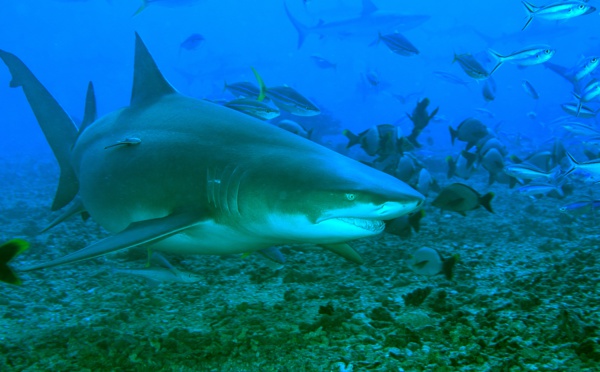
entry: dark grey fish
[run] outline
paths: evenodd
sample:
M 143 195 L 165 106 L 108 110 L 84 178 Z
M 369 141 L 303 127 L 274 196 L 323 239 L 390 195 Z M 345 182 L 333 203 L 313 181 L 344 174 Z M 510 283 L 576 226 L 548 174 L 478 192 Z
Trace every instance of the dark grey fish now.
M 493 213 L 491 202 L 495 194 L 490 192 L 482 196 L 475 190 L 469 186 L 461 183 L 454 183 L 442 189 L 441 191 L 432 203 L 432 205 L 441 209 L 453 211 L 465 216 L 467 211 L 473 210 L 482 206 L 490 212 Z
M 412 115 L 406 114 L 413 123 L 413 128 L 411 134 L 407 138 L 413 145 L 417 147 L 421 147 L 417 140 L 417 138 L 422 131 L 436 115 L 439 109 L 439 106 L 431 112 L 431 114 L 428 113 L 427 108 L 430 102 L 429 98 L 424 98 L 422 101 L 418 102 L 416 106 L 413 110 Z
M 411 237 L 413 230 L 418 233 L 420 230 L 420 223 L 421 219 L 425 216 L 425 211 L 422 209 L 419 211 L 387 221 L 385 222 L 386 226 L 384 232 L 400 237 L 405 239 Z
M 473 118 L 469 118 L 462 121 L 456 129 L 449 127 L 451 138 L 452 145 L 456 139 L 467 143 L 466 149 L 467 150 L 473 146 L 482 138 L 489 134 L 489 129 L 480 121 Z

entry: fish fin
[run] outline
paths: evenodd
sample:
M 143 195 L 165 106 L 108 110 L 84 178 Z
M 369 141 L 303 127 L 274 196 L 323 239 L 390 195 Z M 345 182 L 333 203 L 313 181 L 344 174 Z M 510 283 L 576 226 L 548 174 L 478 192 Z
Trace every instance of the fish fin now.
M 9 265 L 10 261 L 20 254 L 27 250 L 30 244 L 26 241 L 21 239 L 12 239 L 0 246 L 0 282 L 10 283 L 8 284 L 18 285 L 23 284 L 21 280 L 12 269 Z
M 522 31 L 524 31 L 529 25 L 532 21 L 533 20 L 533 16 L 529 16 L 528 19 L 525 24 L 521 30 Z
M 491 201 L 495 195 L 493 192 L 489 192 L 483 196 L 479 199 L 479 203 L 487 210 L 491 213 L 495 213 L 494 212 L 491 205 Z
M 86 96 L 86 100 L 84 110 L 84 116 L 81 124 L 79 128 L 78 135 L 79 135 L 92 123 L 97 119 L 97 110 L 96 99 L 93 84 L 91 81 L 88 84 Z
M 137 32 L 135 35 L 135 49 L 133 85 L 130 103 L 131 106 L 138 106 L 147 105 L 152 103 L 167 95 L 176 93 L 175 89 L 168 83 L 158 68 L 154 60 Z
M 573 172 L 580 164 L 569 152 L 566 152 L 566 156 L 569 162 L 569 169 L 563 173 L 565 177 Z
M 427 265 L 428 262 L 429 264 L 429 260 L 422 260 L 424 261 L 420 261 L 412 265 L 414 267 L 418 269 L 421 269 Z
M 501 61 L 499 62 L 498 62 L 490 72 L 488 76 L 490 76 L 504 63 Z
M 422 209 L 412 214 L 408 217 L 408 221 L 410 225 L 414 230 L 415 232 L 419 232 L 420 230 L 420 223 L 421 219 L 425 216 L 425 211 L 426 210 Z
M 288 3 L 284 0 L 284 6 L 286 14 L 288 18 L 298 33 L 298 38 L 297 49 L 301 48 L 309 31 L 308 27 L 302 24 L 295 18 L 293 16 L 289 10 L 287 4 Z
M 258 101 L 261 102 L 265 99 L 267 89 L 265 84 L 262 78 L 257 71 L 257 70 L 252 67 L 251 68 L 251 69 L 254 75 L 257 80 L 259 87 L 259 95 L 257 98 Z
M 522 31 L 524 31 L 529 25 L 532 21 L 535 13 L 538 8 L 532 4 L 526 1 L 521 1 L 524 6 L 527 12 L 528 16 L 528 18 L 525 24 L 521 30 Z
M 443 261 L 442 266 L 442 272 L 446 278 L 446 279 L 451 280 L 452 280 L 453 276 L 453 270 L 456 264 L 459 260 L 459 256 L 458 254 L 454 254 L 449 258 Z
M 148 4 L 147 5 L 147 0 L 142 0 L 142 4 L 140 6 L 132 16 L 132 17 L 137 15 L 141 13 L 144 9 L 145 10 Z
M 130 224 L 126 229 L 115 235 L 102 240 L 82 249 L 45 263 L 23 268 L 22 271 L 29 271 L 52 267 L 65 264 L 86 260 L 104 255 L 121 250 L 140 246 L 144 244 L 154 243 L 183 231 L 206 220 L 202 213 L 196 212 L 187 212 L 185 213 L 172 214 L 165 217 L 135 222 Z
M 458 130 L 456 130 L 450 126 L 449 125 L 449 129 L 451 137 L 451 143 L 453 146 L 456 138 L 457 138 L 458 134 Z
M 471 168 L 473 165 L 477 160 L 477 154 L 462 150 L 461 154 L 467 161 L 467 165 L 466 163 L 467 168 Z
M 339 243 L 337 244 L 320 244 L 319 246 L 328 250 L 352 262 L 360 265 L 364 263 L 363 259 L 360 256 L 353 248 L 346 243 Z
M 491 186 L 496 180 L 495 174 L 494 174 L 491 172 L 489 172 L 488 185 L 489 186 Z
M 62 208 L 72 200 L 78 192 L 79 184 L 71 163 L 71 149 L 77 138 L 77 128 L 69 116 L 55 99 L 22 61 L 13 54 L 0 50 L 0 56 L 10 71 L 12 78 L 10 87 L 21 87 L 42 130 L 60 166 L 60 175 L 58 188 L 51 208 L 53 211 Z
M 63 222 L 74 215 L 85 212 L 85 208 L 80 198 L 76 197 L 69 207 L 58 216 L 49 223 L 46 227 L 42 229 L 39 233 L 43 233 L 47 231 L 57 225 Z
M 152 252 L 150 256 L 150 261 L 155 264 L 170 270 L 171 271 L 177 273 L 178 271 L 164 256 L 157 252 Z
M 453 177 L 456 171 L 456 163 L 452 157 L 453 156 L 447 156 L 446 159 L 448 166 L 447 178 L 449 179 Z
M 437 107 L 437 108 L 433 110 L 429 116 L 429 120 L 433 119 L 438 112 L 439 111 L 439 107 Z
M 370 0 L 362 0 L 362 5 L 361 16 L 365 17 L 370 15 L 378 10 L 377 6 Z
M 349 140 L 348 144 L 347 144 L 346 148 L 349 148 L 355 145 L 360 143 L 360 136 L 353 133 L 349 130 L 348 131 L 347 129 L 342 132 L 344 136 L 346 136 Z

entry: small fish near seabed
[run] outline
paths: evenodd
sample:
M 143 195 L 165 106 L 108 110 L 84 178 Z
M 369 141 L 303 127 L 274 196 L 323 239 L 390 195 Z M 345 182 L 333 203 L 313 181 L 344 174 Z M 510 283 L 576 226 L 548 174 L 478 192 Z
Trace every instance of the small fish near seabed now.
M 456 264 L 459 260 L 459 256 L 457 254 L 453 255 L 448 258 L 444 258 L 438 250 L 427 247 L 423 247 L 414 251 L 409 257 L 407 263 L 410 269 L 417 274 L 428 276 L 434 276 L 442 273 L 449 281 L 453 278 L 453 271 Z
M 431 205 L 439 208 L 442 210 L 447 210 L 456 212 L 466 217 L 466 212 L 476 209 L 482 206 L 491 213 L 494 213 L 491 205 L 491 201 L 495 195 L 492 191 L 482 196 L 475 190 L 469 186 L 461 183 L 454 183 L 442 189 Z
M 128 275 L 145 279 L 150 285 L 157 285 L 161 283 L 171 282 L 180 283 L 195 283 L 201 281 L 202 277 L 193 273 L 179 270 L 172 265 L 166 258 L 157 252 L 153 252 L 150 257 L 150 266 L 145 268 L 133 269 L 113 269 L 113 272 L 120 274 Z
M 425 211 L 422 209 L 413 213 L 387 221 L 386 222 L 386 226 L 383 232 L 390 234 L 395 235 L 401 238 L 406 239 L 411 236 L 413 231 L 417 233 L 420 231 L 420 223 L 421 219 L 425 216 Z

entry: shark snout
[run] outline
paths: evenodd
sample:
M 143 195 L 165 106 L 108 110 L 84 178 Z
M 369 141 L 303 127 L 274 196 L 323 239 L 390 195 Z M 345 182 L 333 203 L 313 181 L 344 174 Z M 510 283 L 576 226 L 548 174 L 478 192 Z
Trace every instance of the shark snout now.
M 416 191 L 411 190 L 411 191 L 406 193 L 392 201 L 388 201 L 380 205 L 377 212 L 381 219 L 393 219 L 410 213 L 422 206 L 424 202 L 425 198 L 423 195 Z

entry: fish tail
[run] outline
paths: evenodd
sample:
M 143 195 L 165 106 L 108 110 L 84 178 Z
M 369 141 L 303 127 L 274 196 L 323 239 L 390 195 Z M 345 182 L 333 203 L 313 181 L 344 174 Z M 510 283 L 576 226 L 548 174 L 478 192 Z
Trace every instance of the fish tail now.
M 348 144 L 347 144 L 346 148 L 349 148 L 355 145 L 360 143 L 360 136 L 358 136 L 353 133 L 349 130 L 348 131 L 347 129 L 342 132 L 344 136 L 346 136 L 349 140 Z
M 526 1 L 522 1 L 523 4 L 528 14 L 528 19 L 523 27 L 521 31 L 525 30 L 529 25 L 533 19 L 533 15 L 535 14 L 537 7 L 530 3 Z
M 506 57 L 495 51 L 491 49 L 488 49 L 488 52 L 495 57 L 498 61 L 498 62 L 494 68 L 493 68 L 489 74 L 490 77 L 502 64 L 505 61 Z
M 446 159 L 448 166 L 447 178 L 449 179 L 453 177 L 456 171 L 456 163 L 452 157 L 453 156 L 447 156 Z
M 456 138 L 457 138 L 458 134 L 458 130 L 453 129 L 450 125 L 449 128 L 449 129 L 451 137 L 451 142 L 453 146 Z
M 580 95 L 574 92 L 572 92 L 573 96 L 578 100 L 577 110 L 576 111 L 576 115 L 574 116 L 578 117 L 580 113 L 582 105 L 582 99 Z
M 29 248 L 29 244 L 27 241 L 20 239 L 14 239 L 5 243 L 0 246 L 0 281 L 3 282 L 15 285 L 23 284 L 21 280 L 11 268 L 8 263 L 14 258 Z
M 493 208 L 492 210 L 491 202 L 493 198 L 496 195 L 492 192 L 488 192 L 488 193 L 481 197 L 480 200 L 480 204 L 487 210 L 491 213 L 494 213 Z
M 132 16 L 132 17 L 137 15 L 141 13 L 142 11 L 146 9 L 147 5 L 148 5 L 147 0 L 142 0 L 142 4 L 140 6 Z
M 288 18 L 298 33 L 298 41 L 297 48 L 300 49 L 303 44 L 306 37 L 309 31 L 308 27 L 302 24 L 295 18 L 293 16 L 289 10 L 286 1 L 284 1 L 284 6 L 286 14 Z
M 259 95 L 257 98 L 258 101 L 262 101 L 265 99 L 266 95 L 266 91 L 267 89 L 263 80 L 256 70 L 252 67 L 251 68 L 258 83 L 260 91 Z
M 225 92 L 227 90 L 228 86 L 226 80 L 224 80 L 223 92 Z
M 459 260 L 459 256 L 458 254 L 454 254 L 449 258 L 443 261 L 442 268 L 442 272 L 446 278 L 446 279 L 451 280 L 452 280 L 453 276 L 453 270 L 455 266 L 455 265 Z
M 568 152 L 566 152 L 566 156 L 569 162 L 569 169 L 563 173 L 565 177 L 572 173 L 572 172 L 576 170 L 580 163 Z
M 420 230 L 420 223 L 421 219 L 425 216 L 425 211 L 426 210 L 422 209 L 417 212 L 410 215 L 408 218 L 409 225 L 413 228 L 415 232 L 419 232 Z

